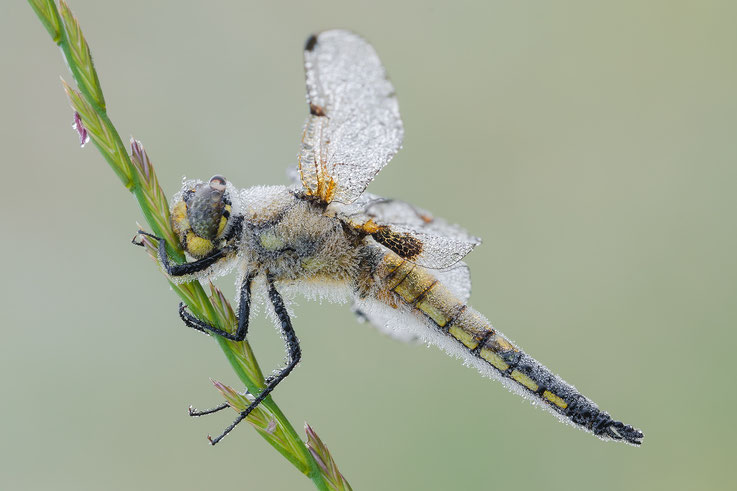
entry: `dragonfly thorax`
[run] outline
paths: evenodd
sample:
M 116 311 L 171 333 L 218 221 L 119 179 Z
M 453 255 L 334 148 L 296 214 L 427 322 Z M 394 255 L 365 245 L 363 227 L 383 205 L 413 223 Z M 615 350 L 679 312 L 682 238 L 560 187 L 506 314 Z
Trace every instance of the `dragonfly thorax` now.
M 244 221 L 239 255 L 251 270 L 260 270 L 280 280 L 312 280 L 321 278 L 342 283 L 355 275 L 360 254 L 359 235 L 346 230 L 341 220 L 325 213 L 325 208 L 284 186 L 260 186 L 241 191 Z

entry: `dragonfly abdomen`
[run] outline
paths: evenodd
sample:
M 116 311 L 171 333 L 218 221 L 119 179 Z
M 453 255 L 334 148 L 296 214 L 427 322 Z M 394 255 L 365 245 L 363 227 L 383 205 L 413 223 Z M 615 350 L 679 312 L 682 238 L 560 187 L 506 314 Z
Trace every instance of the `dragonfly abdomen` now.
M 574 388 L 512 343 L 492 326 L 484 316 L 459 299 L 428 270 L 388 252 L 382 260 L 385 273 L 383 286 L 393 294 L 394 299 L 410 307 L 414 314 L 422 319 L 423 323 L 438 332 L 455 340 L 456 347 L 461 349 L 463 358 L 484 373 L 501 380 L 521 394 L 539 403 L 562 418 L 602 438 L 625 441 L 638 445 L 642 436 L 641 432 L 612 418 Z M 432 335 L 426 338 L 432 341 Z

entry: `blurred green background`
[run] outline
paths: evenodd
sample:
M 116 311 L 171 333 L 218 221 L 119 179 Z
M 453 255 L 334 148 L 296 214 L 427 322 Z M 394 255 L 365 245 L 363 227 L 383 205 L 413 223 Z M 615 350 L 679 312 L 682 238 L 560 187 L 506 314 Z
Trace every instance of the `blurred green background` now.
M 401 344 L 357 323 L 346 307 L 299 301 L 295 326 L 303 344 L 304 361 L 275 396 L 295 426 L 307 420 L 325 441 L 354 489 L 662 489 L 725 489 L 734 485 L 736 301 L 737 55 L 736 4 L 730 1 L 528 2 L 242 2 L 108 1 L 71 0 L 95 56 L 111 116 L 125 141 L 132 134 L 144 142 L 168 194 L 177 190 L 182 175 L 205 178 L 220 172 L 240 186 L 286 183 L 285 168 L 294 163 L 305 109 L 301 47 L 309 33 L 338 26 L 355 30 L 374 43 L 396 87 L 406 128 L 405 147 L 370 187 L 371 192 L 405 199 L 463 225 L 486 242 L 468 257 L 475 278 L 471 302 L 502 331 L 616 417 L 645 430 L 642 448 L 603 442 L 567 426 L 433 348 Z M 185 408 L 214 406 L 220 399 L 207 377 L 238 385 L 216 344 L 179 324 L 176 298 L 143 252 L 129 244 L 141 213 L 92 145 L 80 150 L 59 76 L 72 80 L 58 51 L 25 1 L 0 5 L 2 200 L 1 388 L 0 488 L 9 490 L 248 489 L 311 489 L 311 485 L 245 424 L 214 449 L 204 439 L 230 423 L 233 413 L 190 421 Z M 266 371 L 282 361 L 282 345 L 270 323 L 261 317 L 252 322 L 252 344 Z M 219 282 L 232 293 L 232 277 Z

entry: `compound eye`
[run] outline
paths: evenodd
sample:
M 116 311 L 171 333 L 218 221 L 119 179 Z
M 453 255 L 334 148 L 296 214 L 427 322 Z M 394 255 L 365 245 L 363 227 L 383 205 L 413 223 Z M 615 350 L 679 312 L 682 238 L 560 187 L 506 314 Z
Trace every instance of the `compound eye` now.
M 210 179 L 209 184 L 211 188 L 217 191 L 224 191 L 226 188 L 226 180 L 223 176 L 219 175 L 215 175 Z
M 208 184 L 202 183 L 197 185 L 194 191 L 186 202 L 187 208 L 187 217 L 192 231 L 199 237 L 209 240 L 215 239 L 220 229 L 221 219 L 225 210 L 224 195 L 226 190 L 225 179 L 220 176 L 214 176 Z

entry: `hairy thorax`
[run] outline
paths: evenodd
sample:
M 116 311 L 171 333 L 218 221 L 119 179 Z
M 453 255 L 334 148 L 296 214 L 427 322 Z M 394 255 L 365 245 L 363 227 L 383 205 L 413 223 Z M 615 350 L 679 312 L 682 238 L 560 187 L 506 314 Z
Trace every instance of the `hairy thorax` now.
M 248 188 L 242 192 L 244 223 L 241 245 L 249 269 L 269 274 L 277 281 L 325 281 L 354 284 L 362 268 L 364 252 L 363 239 L 360 235 L 345 227 L 339 218 L 326 215 L 324 206 L 302 197 L 284 186 Z

